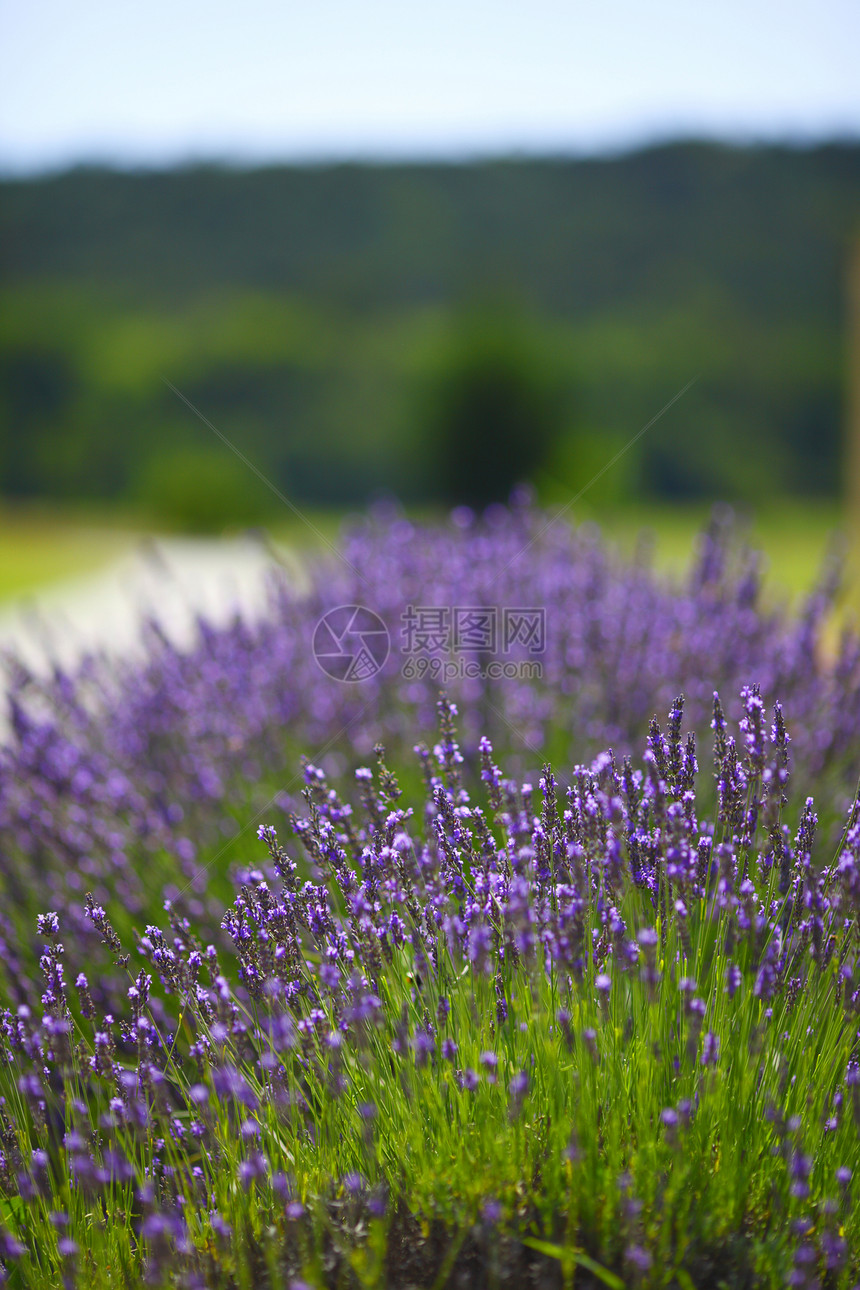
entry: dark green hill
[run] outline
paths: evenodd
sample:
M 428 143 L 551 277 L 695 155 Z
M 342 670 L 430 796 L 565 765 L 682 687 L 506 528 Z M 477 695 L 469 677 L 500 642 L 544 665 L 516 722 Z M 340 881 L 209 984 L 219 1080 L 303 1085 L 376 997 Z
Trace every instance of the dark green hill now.
M 605 487 L 675 495 L 755 496 L 765 492 L 836 492 L 839 488 L 843 274 L 848 245 L 860 226 L 860 144 L 801 150 L 677 144 L 609 160 L 510 161 L 468 165 L 357 166 L 125 173 L 81 169 L 48 178 L 0 183 L 0 492 L 23 495 L 140 496 L 159 506 L 167 478 L 205 477 L 207 497 L 231 494 L 234 466 L 220 443 L 167 391 L 162 378 L 172 381 L 291 495 L 308 500 L 355 501 L 382 487 L 416 498 L 455 494 L 451 463 L 441 463 L 452 396 L 491 410 L 509 387 L 518 389 L 524 426 L 533 400 L 540 441 L 517 465 L 576 488 L 695 374 L 700 381 L 638 446 Z M 479 424 L 471 461 L 492 452 L 492 425 Z M 234 503 L 244 514 L 261 504 L 249 480 Z M 495 391 L 476 404 L 475 384 L 492 382 Z

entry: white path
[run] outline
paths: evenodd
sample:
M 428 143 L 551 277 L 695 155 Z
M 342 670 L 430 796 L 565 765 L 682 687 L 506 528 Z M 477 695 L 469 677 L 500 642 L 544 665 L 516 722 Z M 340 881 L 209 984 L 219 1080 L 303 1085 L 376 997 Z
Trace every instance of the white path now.
M 100 573 L 45 588 L 17 600 L 0 604 L 0 655 L 11 651 L 36 670 L 49 667 L 53 659 L 68 666 L 92 648 L 127 654 L 139 647 L 141 618 L 154 615 L 173 639 L 180 643 L 191 640 L 194 619 L 200 612 L 218 623 L 227 620 L 237 607 L 252 615 L 264 606 L 266 574 L 279 562 L 298 587 L 304 583 L 302 565 L 295 553 L 282 548 L 272 549 L 251 535 L 233 539 L 147 539 Z

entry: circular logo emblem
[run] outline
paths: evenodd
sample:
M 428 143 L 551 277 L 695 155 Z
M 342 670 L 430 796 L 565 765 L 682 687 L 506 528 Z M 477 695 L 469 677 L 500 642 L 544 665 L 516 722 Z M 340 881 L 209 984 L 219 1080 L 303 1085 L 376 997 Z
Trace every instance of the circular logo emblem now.
M 328 611 L 318 622 L 313 635 L 313 651 L 316 661 L 325 673 L 338 681 L 355 682 L 368 679 L 376 674 L 386 662 L 390 649 L 389 633 L 382 619 L 373 611 L 361 605 L 344 605 Z

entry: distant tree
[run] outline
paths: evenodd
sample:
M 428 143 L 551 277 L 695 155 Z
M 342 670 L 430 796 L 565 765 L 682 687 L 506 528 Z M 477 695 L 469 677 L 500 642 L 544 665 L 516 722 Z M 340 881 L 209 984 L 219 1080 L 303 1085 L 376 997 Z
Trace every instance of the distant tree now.
M 154 521 L 180 531 L 218 533 L 226 526 L 242 526 L 260 523 L 271 514 L 272 503 L 268 492 L 226 448 L 221 452 L 217 448 L 194 449 L 179 447 L 156 452 L 145 464 L 137 481 L 137 501 Z
M 506 500 L 515 485 L 533 477 L 545 460 L 564 426 L 564 399 L 561 385 L 544 348 L 523 319 L 510 312 L 486 307 L 456 319 L 438 359 L 427 388 L 423 416 L 429 454 L 434 463 L 436 490 L 443 501 L 480 506 Z

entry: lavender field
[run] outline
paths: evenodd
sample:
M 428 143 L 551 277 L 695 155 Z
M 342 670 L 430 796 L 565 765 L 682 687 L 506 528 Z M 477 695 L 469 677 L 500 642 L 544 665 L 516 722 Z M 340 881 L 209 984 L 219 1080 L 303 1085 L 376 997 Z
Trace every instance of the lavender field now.
M 557 522 L 522 498 L 477 517 L 462 508 L 442 523 L 418 526 L 394 508 L 380 508 L 344 532 L 338 551 L 315 559 L 308 590 L 273 575 L 265 610 L 218 626 L 199 620 L 193 645 L 179 647 L 151 620 L 142 657 L 95 655 L 45 676 L 8 661 L 6 742 L 0 754 L 2 1057 L 0 1126 L 0 1260 L 10 1286 L 357 1287 L 531 1286 L 854 1287 L 860 1280 L 860 804 L 860 636 L 831 630 L 840 572 L 831 562 L 799 610 L 782 610 L 762 593 L 760 566 L 726 515 L 717 512 L 682 578 L 656 574 L 644 546 L 630 561 L 612 555 L 595 529 Z

